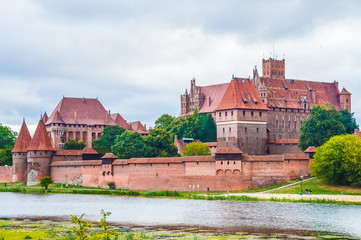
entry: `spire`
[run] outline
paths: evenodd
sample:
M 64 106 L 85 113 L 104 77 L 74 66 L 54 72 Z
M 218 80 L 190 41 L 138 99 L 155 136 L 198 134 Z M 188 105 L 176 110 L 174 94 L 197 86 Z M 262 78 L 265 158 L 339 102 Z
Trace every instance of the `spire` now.
M 14 146 L 12 153 L 26 152 L 26 150 L 29 145 L 31 141 L 31 137 L 29 131 L 25 122 L 25 118 L 24 117 L 23 122 L 20 131 Z
M 46 121 L 47 123 L 48 117 L 48 116 L 46 112 L 45 111 L 42 117 L 42 119 L 45 125 Z
M 351 95 L 350 91 L 349 93 L 343 86 L 343 88 L 340 94 L 345 95 Z
M 52 146 L 50 138 L 45 127 L 44 123 L 42 119 L 40 119 L 36 130 L 30 144 L 27 148 L 26 150 L 29 151 L 34 150 L 55 151 L 54 147 Z

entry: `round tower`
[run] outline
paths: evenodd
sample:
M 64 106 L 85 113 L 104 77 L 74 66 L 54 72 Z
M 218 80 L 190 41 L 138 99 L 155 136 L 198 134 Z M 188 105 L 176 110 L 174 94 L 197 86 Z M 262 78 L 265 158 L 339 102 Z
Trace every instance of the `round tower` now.
M 27 148 L 27 185 L 34 185 L 39 183 L 40 179 L 46 176 L 50 176 L 50 165 L 53 154 L 55 150 L 51 143 L 51 140 L 46 130 L 44 123 L 42 119 L 40 119 L 36 130 L 30 144 Z
M 18 136 L 13 149 L 12 151 L 13 167 L 13 182 L 25 182 L 26 178 L 27 168 L 27 152 L 26 150 L 29 145 L 31 141 L 31 137 L 26 124 L 25 125 L 25 120 L 24 120 L 22 125 Z

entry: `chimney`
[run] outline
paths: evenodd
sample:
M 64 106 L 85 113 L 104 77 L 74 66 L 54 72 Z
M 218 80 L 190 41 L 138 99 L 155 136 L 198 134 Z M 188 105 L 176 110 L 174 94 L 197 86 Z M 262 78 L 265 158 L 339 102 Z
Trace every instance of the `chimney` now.
M 85 103 L 85 99 L 86 98 L 82 97 L 82 102 Z

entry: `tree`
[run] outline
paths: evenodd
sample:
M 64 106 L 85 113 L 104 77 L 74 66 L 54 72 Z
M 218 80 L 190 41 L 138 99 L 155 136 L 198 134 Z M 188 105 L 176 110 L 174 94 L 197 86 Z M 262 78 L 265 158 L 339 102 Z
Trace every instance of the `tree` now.
M 158 118 L 155 122 L 155 128 L 162 129 L 167 130 L 165 131 L 170 131 L 172 127 L 173 123 L 175 119 L 176 118 L 167 114 L 163 114 L 162 116 Z
M 216 125 L 215 124 L 212 116 L 209 112 L 208 114 L 204 114 L 200 115 L 200 126 L 201 130 L 200 133 L 199 140 L 203 142 L 213 142 L 217 141 Z
M 106 127 L 105 127 L 100 138 L 98 140 L 94 140 L 92 145 L 95 150 L 100 154 L 103 155 L 106 153 L 112 152 L 111 151 L 111 146 L 114 144 L 116 137 L 124 133 L 125 131 L 125 129 L 118 126 L 108 126 Z
M 334 136 L 324 144 L 317 148 L 313 161 L 310 166 L 311 170 L 319 177 L 326 180 L 327 182 L 345 185 L 352 185 L 361 186 L 361 139 L 355 135 L 351 134 L 345 135 Z
M 83 150 L 86 146 L 84 142 L 84 141 L 81 140 L 77 141 L 73 139 L 71 139 L 71 140 L 65 143 L 64 145 L 64 149 L 69 150 Z
M 40 185 L 46 189 L 44 190 L 47 190 L 49 185 L 53 183 L 54 182 L 50 176 L 46 176 L 40 179 Z
M 163 129 L 155 128 L 154 129 L 150 129 L 149 134 L 145 139 L 144 138 L 146 144 L 149 148 L 148 147 L 149 151 L 147 155 L 149 157 L 168 157 L 177 156 L 177 147 L 174 145 L 172 136 L 172 134 Z
M 12 131 L 9 127 L 5 126 L 3 126 L 0 122 L 0 166 L 8 165 L 12 165 L 12 156 L 11 151 L 14 147 L 17 134 L 16 132 Z
M 144 157 L 147 155 L 148 150 L 146 145 L 145 144 L 143 137 L 138 133 L 137 132 L 125 131 L 124 133 L 118 136 L 117 137 L 115 141 L 113 146 L 111 148 L 112 152 L 122 159 L 127 159 L 131 158 Z
M 300 137 L 299 146 L 303 151 L 309 147 L 309 146 L 313 146 L 317 147 L 323 144 L 333 136 L 338 135 L 349 133 L 353 132 L 355 128 L 358 128 L 354 119 L 351 114 L 346 111 L 338 112 L 335 107 L 327 103 L 325 106 L 316 105 L 312 108 L 311 113 L 309 117 L 303 124 L 301 128 L 301 132 Z
M 202 156 L 211 155 L 211 153 L 207 145 L 201 142 L 192 142 L 188 144 L 185 147 L 183 154 L 185 156 Z
M 103 230 L 102 231 L 99 237 L 98 235 L 97 238 L 98 240 L 99 238 L 105 240 L 115 239 L 116 238 L 112 238 L 116 235 L 116 231 L 113 227 L 109 226 L 108 225 L 107 220 L 106 218 L 111 214 L 110 212 L 106 212 L 102 209 L 101 211 L 102 217 L 100 221 L 98 221 L 98 223 L 99 227 Z
M 82 215 L 78 217 L 75 215 L 71 215 L 71 222 L 77 225 L 71 228 L 72 232 L 75 232 L 77 236 L 77 239 L 82 240 L 88 239 L 89 237 L 90 227 L 92 226 L 91 222 L 84 220 L 83 219 L 83 218 L 85 214 L 83 213 Z

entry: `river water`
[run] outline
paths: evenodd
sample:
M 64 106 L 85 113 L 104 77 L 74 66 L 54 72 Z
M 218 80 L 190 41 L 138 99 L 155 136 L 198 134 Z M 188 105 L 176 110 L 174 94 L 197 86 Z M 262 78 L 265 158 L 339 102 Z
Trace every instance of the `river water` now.
M 114 196 L 55 194 L 43 195 L 12 193 L 0 193 L 0 217 L 21 218 L 35 218 L 70 219 L 69 215 L 78 215 L 85 213 L 88 220 L 95 221 L 99 220 L 101 208 L 112 213 L 108 218 L 109 222 L 134 226 L 195 226 L 237 232 L 284 232 L 288 233 L 305 231 L 326 232 L 361 238 L 361 206 L 291 203 L 259 202 L 242 202 L 168 199 L 124 197 Z

